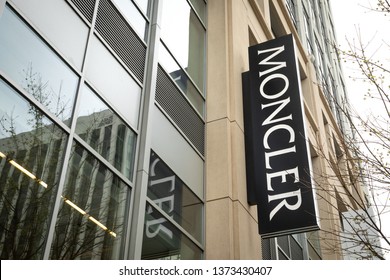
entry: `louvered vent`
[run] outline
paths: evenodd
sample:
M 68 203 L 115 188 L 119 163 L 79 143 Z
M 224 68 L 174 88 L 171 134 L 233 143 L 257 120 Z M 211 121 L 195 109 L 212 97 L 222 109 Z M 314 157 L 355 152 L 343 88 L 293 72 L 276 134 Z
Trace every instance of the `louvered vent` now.
M 171 80 L 163 70 L 159 66 L 157 75 L 156 96 L 156 100 L 159 104 L 182 131 L 201 154 L 204 155 L 204 122 L 195 112 L 188 102 L 182 95 Z
M 272 258 L 271 248 L 271 244 L 270 239 L 261 239 L 262 255 L 262 259 L 265 260 L 271 260 Z
M 89 22 L 92 23 L 92 21 L 94 10 L 96 0 L 71 0 L 71 1 L 80 11 Z
M 142 42 L 131 28 L 108 0 L 101 0 L 99 5 L 96 24 L 96 29 L 99 33 L 125 64 L 142 83 L 143 81 L 144 70 L 145 64 L 146 48 Z

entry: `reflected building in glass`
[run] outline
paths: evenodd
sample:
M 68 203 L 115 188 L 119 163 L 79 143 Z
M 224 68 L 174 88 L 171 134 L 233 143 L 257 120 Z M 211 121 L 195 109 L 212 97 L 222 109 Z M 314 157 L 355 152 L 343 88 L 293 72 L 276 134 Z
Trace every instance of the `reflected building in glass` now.
M 256 206 L 249 206 L 246 197 L 245 157 L 241 73 L 248 70 L 247 48 L 251 45 L 293 32 L 299 48 L 299 59 L 303 91 L 310 115 L 306 119 L 311 126 L 321 127 L 336 120 L 341 127 L 345 123 L 326 101 L 330 94 L 344 98 L 341 73 L 338 64 L 330 58 L 319 63 L 318 59 L 326 53 L 325 42 L 305 41 L 307 26 L 314 22 L 297 20 L 297 16 L 307 16 L 300 9 L 309 9 L 309 1 L 247 0 L 243 1 L 167 0 L 4 0 L 0 2 L 0 259 L 198 259 L 341 258 L 340 254 L 324 254 L 318 232 L 284 237 L 262 243 L 257 228 Z M 330 19 L 328 1 L 321 1 L 316 10 Z M 327 82 L 326 92 L 310 81 L 317 78 Z M 314 169 L 320 165 L 313 156 Z M 314 63 L 307 57 L 311 55 L 315 57 Z

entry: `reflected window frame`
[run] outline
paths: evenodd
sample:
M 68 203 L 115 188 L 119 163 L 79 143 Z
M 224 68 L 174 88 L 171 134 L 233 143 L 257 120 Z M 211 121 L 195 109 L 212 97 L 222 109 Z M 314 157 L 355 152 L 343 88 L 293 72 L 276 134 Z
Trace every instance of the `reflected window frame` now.
M 146 13 L 143 10 L 139 5 L 139 4 L 132 0 L 112 0 L 112 2 L 116 8 L 122 16 L 136 33 L 140 39 L 147 43 L 150 27 L 150 22 L 147 14 L 150 10 L 150 3 L 148 3 L 148 7 Z M 140 17 L 144 20 L 142 24 L 138 22 L 134 15 L 128 12 L 123 5 L 127 5 L 126 8 L 135 9 L 131 12 L 135 12 L 138 18 L 139 21 Z M 140 24 L 144 26 L 142 28 Z M 124 4 L 127 2 L 129 4 Z
M 163 12 L 165 11 L 164 4 L 168 3 L 172 4 L 170 0 L 164 0 L 163 2 L 161 26 L 161 41 L 163 42 L 167 49 L 180 66 L 181 69 L 185 69 L 186 74 L 190 77 L 193 83 L 201 94 L 205 97 L 206 87 L 206 42 L 207 40 L 206 27 L 195 10 L 193 5 L 187 0 L 177 0 L 181 1 L 180 5 L 186 5 L 186 11 L 189 10 L 189 18 L 190 20 L 192 13 L 194 16 L 192 22 L 189 20 L 188 25 L 188 30 L 186 31 L 189 35 L 190 30 L 201 30 L 202 32 L 194 33 L 202 36 L 202 47 L 194 48 L 190 48 L 191 44 L 191 38 L 185 38 L 187 47 L 186 48 L 186 59 L 177 51 L 177 45 L 182 45 L 177 43 L 178 41 L 182 42 L 182 39 L 178 40 L 167 34 L 177 34 L 178 32 L 172 33 L 170 29 L 166 26 L 164 24 L 170 21 L 168 16 Z M 195 66 L 194 63 L 190 63 L 191 58 L 190 51 L 193 50 L 200 50 L 202 54 L 201 57 L 197 57 L 196 59 L 192 58 L 193 61 L 202 61 L 200 66 L 198 62 L 196 67 L 193 68 L 197 71 L 193 72 L 191 69 Z M 174 26 L 178 26 L 177 21 Z M 183 63 L 185 59 L 188 62 Z
M 26 69 L 21 70 L 27 74 L 22 83 L 16 79 L 14 74 L 7 69 L 2 70 L 14 83 L 23 88 L 26 93 L 42 106 L 53 116 L 69 127 L 70 127 L 73 117 L 74 108 L 80 80 L 80 77 L 76 70 L 70 65 L 64 59 L 46 40 L 41 34 L 30 25 L 28 21 L 11 6 L 6 4 L 0 16 L 1 21 L 7 12 L 12 18 L 12 20 L 16 20 L 20 28 L 23 32 L 27 31 L 37 45 L 44 48 L 39 50 L 43 50 L 46 54 L 50 56 L 55 65 L 57 70 L 61 69 L 62 72 L 67 70 L 66 77 L 73 79 L 72 85 L 68 84 L 72 89 L 72 92 L 63 96 L 69 97 L 65 104 L 70 107 L 67 110 L 67 115 L 61 118 L 63 110 L 55 109 L 60 111 L 54 111 L 53 106 L 48 107 L 52 100 L 60 102 L 60 98 L 55 97 L 49 92 L 45 100 L 42 100 L 40 96 L 35 96 L 33 91 L 40 90 L 44 90 L 48 85 L 50 91 L 52 87 L 48 82 L 42 81 L 42 75 L 38 72 L 33 72 L 31 59 L 29 60 L 29 64 Z M 32 84 L 36 79 L 40 84 L 39 86 Z M 59 91 L 62 91 L 62 84 L 63 80 L 60 81 Z M 54 73 L 51 68 L 50 71 L 46 71 L 46 73 Z M 47 100 L 50 96 L 51 100 Z M 44 98 L 45 91 L 43 95 Z
M 136 148 L 137 145 L 138 135 L 124 119 L 119 115 L 116 112 L 86 81 L 81 87 L 78 99 L 78 106 L 75 116 L 76 121 L 75 128 L 76 135 L 81 138 L 84 142 L 103 158 L 114 168 L 131 182 L 134 180 Z M 109 111 L 108 115 L 100 120 L 98 125 L 92 130 L 88 129 L 87 133 L 80 133 L 84 131 L 78 131 L 82 125 L 81 118 L 87 118 L 93 114 L 96 119 L 96 115 L 104 111 L 94 112 L 90 115 L 80 115 L 84 106 L 83 101 L 87 100 L 91 103 L 92 97 L 95 98 L 95 104 L 99 103 L 99 106 L 105 106 L 105 111 Z M 127 141 L 121 141 L 126 142 L 127 146 L 123 146 L 122 148 L 127 151 L 128 157 L 124 161 L 129 164 L 122 167 L 123 157 L 121 161 L 117 156 L 123 156 L 124 151 L 113 150 L 113 143 L 117 149 L 118 142 L 125 139 L 117 138 L 124 133 L 127 134 Z M 95 133 L 103 134 L 103 137 L 100 137 L 101 142 L 96 142 L 97 134 Z M 115 140 L 107 142 L 107 132 L 112 139 L 115 135 Z M 91 108 L 90 103 L 88 103 L 87 109 Z M 125 131 L 123 131 L 123 127 L 125 127 Z M 104 130 L 99 132 L 96 130 Z M 117 124 L 114 128 L 115 122 Z M 107 131 L 108 128 L 111 131 Z
M 171 220 L 163 215 L 161 210 L 157 209 L 148 201 L 145 208 L 145 216 L 143 238 L 141 258 L 143 260 L 199 260 L 203 259 L 204 250 L 200 244 L 198 244 L 188 236 L 181 231 Z
M 70 159 L 69 159 L 63 191 L 61 195 L 61 202 L 55 223 L 55 230 L 49 258 L 52 259 L 84 259 L 88 260 L 111 259 L 122 259 L 124 255 L 124 246 L 126 242 L 126 234 L 129 223 L 131 224 L 131 220 L 128 214 L 130 202 L 133 195 L 131 186 L 130 186 L 80 143 L 74 140 L 72 145 Z M 105 203 L 105 207 L 113 207 L 114 213 L 111 212 L 112 208 L 105 212 L 100 208 L 93 208 L 94 200 L 99 202 L 99 198 L 101 204 Z M 120 189 L 118 194 L 123 200 L 119 201 L 111 198 L 112 188 Z M 72 230 L 72 225 L 76 230 L 79 237 L 74 236 L 71 234 L 63 235 L 64 229 L 68 230 Z M 104 192 L 109 186 L 104 185 L 107 181 L 110 188 L 109 201 L 102 201 L 108 197 Z M 86 248 L 85 252 L 77 253 L 81 249 L 77 246 L 84 246 L 84 244 Z M 84 238 L 84 242 L 80 245 L 79 238 Z M 115 215 L 114 220 L 109 218 L 109 215 Z M 99 180 L 104 180 L 104 183 L 101 187 Z M 86 192 L 82 189 L 87 187 L 90 189 Z M 69 250 L 72 246 L 76 252 Z M 92 169 L 92 172 L 88 172 L 88 169 Z M 77 183 L 82 185 L 77 187 Z M 85 230 L 84 234 L 81 230 Z M 119 221 L 120 224 L 115 224 Z M 75 178 L 75 171 L 77 175 Z
M 173 81 L 182 94 L 188 100 L 191 105 L 199 115 L 203 118 L 205 117 L 205 97 L 198 87 L 194 82 L 185 69 L 182 68 L 182 67 L 174 56 L 162 40 L 160 40 L 159 51 L 158 53 L 159 57 L 159 64 Z M 175 64 L 177 70 L 173 72 L 169 72 L 168 59 L 170 64 Z M 176 75 L 174 74 L 181 71 L 182 75 Z M 181 81 L 186 80 L 188 84 L 186 85 Z M 184 77 L 180 76 L 184 75 Z
M 6 184 L 0 184 L 2 194 L 6 192 L 5 196 L 12 195 L 12 196 L 18 195 L 18 202 L 12 209 L 21 206 L 19 199 L 24 193 L 25 197 L 20 200 L 24 202 L 21 212 L 25 212 L 25 215 L 15 215 L 13 219 L 17 216 L 20 216 L 16 222 L 18 234 L 9 239 L 8 235 L 0 239 L 10 244 L 13 250 L 15 250 L 11 256 L 6 256 L 1 253 L 2 257 L 6 258 L 21 259 L 43 259 L 45 244 L 47 242 L 51 219 L 56 203 L 56 198 L 61 175 L 58 171 L 62 169 L 64 164 L 68 134 L 57 124 L 52 120 L 40 109 L 27 99 L 11 85 L 0 77 L 0 87 L 4 86 L 15 99 L 23 103 L 13 102 L 16 107 L 28 106 L 30 110 L 20 109 L 28 114 L 39 114 L 40 117 L 35 116 L 37 124 L 44 127 L 36 128 L 30 125 L 33 130 L 29 131 L 24 130 L 15 135 L 11 135 L 13 141 L 17 141 L 17 137 L 21 138 L 23 145 L 17 145 L 17 151 L 13 152 L 3 150 L 3 145 L 10 146 L 8 143 L 4 142 L 7 138 L 0 139 L 0 153 L 0 180 L 4 179 L 3 171 L 6 170 Z M 13 195 L 10 187 L 15 188 L 12 182 L 17 183 L 19 187 L 18 194 L 13 191 Z M 24 149 L 26 144 L 32 142 L 35 144 L 28 149 Z M 33 208 L 33 216 L 29 215 L 29 208 Z M 24 247 L 28 252 L 17 250 L 15 249 Z M 34 223 L 39 219 L 44 221 L 40 224 Z M 38 238 L 41 243 L 36 247 L 34 242 L 38 242 Z M 6 121 L 3 114 L 0 119 Z M 29 135 L 35 131 L 38 135 Z M 7 201 L 14 201 L 9 197 Z M 6 108 L 12 110 L 10 105 Z M 30 141 L 25 141 L 24 136 Z M 4 207 L 1 207 L 3 214 Z M 7 189 L 7 184 L 11 184 Z M 3 227 L 3 221 L 0 221 Z M 42 117 L 45 121 L 40 120 Z M 42 206 L 41 203 L 47 204 Z M 31 255 L 34 253 L 38 255 Z
M 169 218 L 176 223 L 201 244 L 204 242 L 204 203 L 181 179 L 161 158 L 158 154 L 151 150 L 150 159 L 150 163 L 147 196 L 157 207 L 171 217 Z

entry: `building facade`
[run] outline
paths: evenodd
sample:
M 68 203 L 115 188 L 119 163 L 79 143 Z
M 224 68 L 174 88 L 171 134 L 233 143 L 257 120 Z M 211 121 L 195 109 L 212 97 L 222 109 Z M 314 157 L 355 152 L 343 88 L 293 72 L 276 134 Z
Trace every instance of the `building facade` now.
M 247 47 L 288 34 L 293 34 L 296 45 L 307 131 L 314 178 L 333 172 L 321 158 L 320 151 L 339 159 L 343 157 L 342 149 L 337 143 L 342 133 L 349 133 L 348 125 L 333 103 L 347 103 L 341 68 L 331 45 L 335 40 L 329 1 L 293 0 L 67 0 L 0 0 L 0 254 L 2 259 L 337 259 L 343 258 L 340 242 L 328 233 L 340 229 L 342 205 L 328 207 L 333 203 L 337 205 L 336 197 L 323 189 L 319 190 L 317 200 L 322 230 L 262 240 L 258 232 L 257 207 L 247 203 L 242 88 L 241 74 L 249 69 Z M 337 191 L 338 182 L 326 184 L 334 195 Z

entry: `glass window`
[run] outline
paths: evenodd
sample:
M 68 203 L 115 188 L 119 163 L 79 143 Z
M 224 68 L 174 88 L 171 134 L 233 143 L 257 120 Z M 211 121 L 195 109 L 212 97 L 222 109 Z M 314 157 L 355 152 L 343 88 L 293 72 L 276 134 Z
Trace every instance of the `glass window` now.
M 185 72 L 180 67 L 173 58 L 163 44 L 160 44 L 159 51 L 159 61 L 164 68 L 176 83 L 179 87 L 185 94 L 189 100 L 193 105 L 200 115 L 204 116 L 204 99 L 198 91 L 190 80 Z
M 149 16 L 150 9 L 149 4 L 150 1 L 148 0 L 135 0 L 135 1 L 142 10 L 145 15 Z
M 112 55 L 99 40 L 96 36 L 93 36 L 89 46 L 88 59 L 86 70 L 86 76 L 101 92 L 105 96 L 109 103 L 113 105 L 114 109 L 119 111 L 121 114 L 132 126 L 137 127 L 140 102 L 141 91 L 140 87 Z
M 113 1 L 124 16 L 130 23 L 131 25 L 139 35 L 142 39 L 146 40 L 147 36 L 147 23 L 145 19 L 139 11 L 131 0 L 113 0 Z
M 123 257 L 123 247 L 126 216 L 126 205 L 130 195 L 130 188 L 111 172 L 101 163 L 77 143 L 74 143 L 69 163 L 64 191 L 61 197 L 62 201 L 57 219 L 54 238 L 51 249 L 51 259 L 90 259 L 94 260 L 103 259 L 118 259 Z
M 86 84 L 83 88 L 80 103 L 76 127 L 76 133 L 93 148 L 128 178 L 132 180 L 133 172 L 135 149 L 135 143 L 136 137 L 134 132 L 100 99 L 92 91 Z
M 202 222 L 203 204 L 177 176 L 168 167 L 153 151 L 151 155 L 149 175 L 148 197 L 150 198 L 165 212 L 201 243 L 203 230 Z
M 73 108 L 74 99 L 77 88 L 78 78 L 52 50 L 19 18 L 6 5 L 6 7 L 0 19 L 0 69 L 12 78 L 17 83 L 42 104 L 48 108 L 50 112 L 69 124 Z
M 187 237 L 183 234 L 171 223 L 149 204 L 147 204 L 146 209 L 145 224 L 141 258 L 144 259 L 180 260 L 196 260 L 202 258 L 202 251 Z
M 183 69 L 185 69 L 189 75 L 202 92 L 204 91 L 205 59 L 205 30 L 197 17 L 189 5 L 186 0 L 166 0 L 163 2 L 161 32 L 162 39 L 179 63 Z
M 0 98 L 1 102 L 0 111 L 0 259 L 41 259 L 48 230 L 55 197 L 59 181 L 59 172 L 62 166 L 64 150 L 67 142 L 67 137 L 64 132 L 48 119 L 40 110 L 29 103 L 20 96 L 0 79 Z
M 289 236 L 290 245 L 291 259 L 296 260 L 302 260 L 304 259 L 303 250 L 299 243 L 291 236 Z
M 83 22 L 66 2 L 62 0 L 31 0 L 27 1 L 23 0 L 12 0 L 22 11 L 57 48 L 79 69 L 81 69 L 84 56 L 88 33 L 88 28 L 84 22 Z
M 204 24 L 206 21 L 206 5 L 204 1 L 205 0 L 190 0 L 191 3 L 198 14 L 203 22 Z

